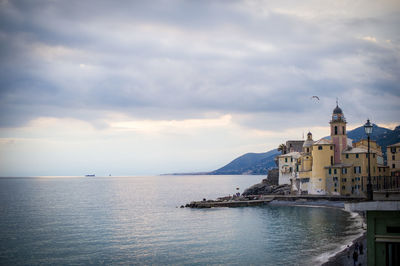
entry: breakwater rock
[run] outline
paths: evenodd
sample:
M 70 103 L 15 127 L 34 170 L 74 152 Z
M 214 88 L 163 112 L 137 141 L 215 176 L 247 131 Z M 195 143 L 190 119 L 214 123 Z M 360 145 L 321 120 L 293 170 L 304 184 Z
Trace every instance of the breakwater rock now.
M 243 196 L 256 195 L 289 195 L 291 191 L 290 186 L 291 185 L 274 185 L 264 179 L 263 182 L 254 185 L 246 189 L 242 194 Z

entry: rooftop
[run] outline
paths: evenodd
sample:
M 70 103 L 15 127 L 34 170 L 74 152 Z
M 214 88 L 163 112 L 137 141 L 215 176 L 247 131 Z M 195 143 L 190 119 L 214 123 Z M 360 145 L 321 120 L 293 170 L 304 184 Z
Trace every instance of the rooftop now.
M 296 159 L 300 157 L 300 153 L 298 152 L 292 152 L 285 154 L 277 156 L 279 157 L 291 157 L 296 158 Z
M 368 153 L 368 150 L 363 148 L 358 147 L 352 148 L 353 147 L 348 147 L 348 149 L 343 151 L 342 153 L 348 154 L 359 153 Z M 375 151 L 371 149 L 370 152 L 371 154 L 376 153 Z
M 323 139 L 325 138 L 321 139 L 313 143 L 315 144 L 312 145 L 330 145 L 332 144 L 331 140 L 325 139 Z
M 389 145 L 386 147 L 400 147 L 400 141 L 399 143 L 391 144 L 393 145 Z

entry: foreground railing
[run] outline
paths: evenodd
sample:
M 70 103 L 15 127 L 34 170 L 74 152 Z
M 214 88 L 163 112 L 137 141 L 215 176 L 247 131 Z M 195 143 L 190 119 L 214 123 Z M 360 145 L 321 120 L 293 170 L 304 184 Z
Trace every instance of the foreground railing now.
M 374 191 L 393 190 L 399 190 L 400 188 L 400 176 L 371 176 L 371 181 L 372 187 Z M 361 184 L 361 190 L 366 192 L 366 188 L 368 183 L 368 176 L 364 176 L 360 178 Z

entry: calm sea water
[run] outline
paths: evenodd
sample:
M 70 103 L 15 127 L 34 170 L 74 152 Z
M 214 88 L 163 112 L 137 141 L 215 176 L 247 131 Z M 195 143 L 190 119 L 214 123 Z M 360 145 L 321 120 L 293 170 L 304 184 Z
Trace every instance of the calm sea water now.
M 256 176 L 149 176 L 145 177 L 60 177 L 24 178 L 0 178 L 0 264 L 13 265 L 58 264 L 158 264 L 189 265 L 220 264 L 243 265 L 306 265 L 315 264 L 321 256 L 335 250 L 356 232 L 354 218 L 346 212 L 336 209 L 286 206 L 271 206 L 240 208 L 182 209 L 177 207 L 193 200 L 210 199 L 236 192 L 236 186 L 242 192 L 246 187 L 259 182 L 264 177 Z

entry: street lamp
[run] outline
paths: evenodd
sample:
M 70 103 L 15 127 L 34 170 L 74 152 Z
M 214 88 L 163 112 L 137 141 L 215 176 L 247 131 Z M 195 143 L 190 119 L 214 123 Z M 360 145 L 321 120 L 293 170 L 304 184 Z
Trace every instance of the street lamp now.
M 370 201 L 374 200 L 373 199 L 373 193 L 371 181 L 370 160 L 370 135 L 372 134 L 373 126 L 370 122 L 369 118 L 364 126 L 365 133 L 367 134 L 368 142 L 368 175 L 367 194 L 367 199 Z

